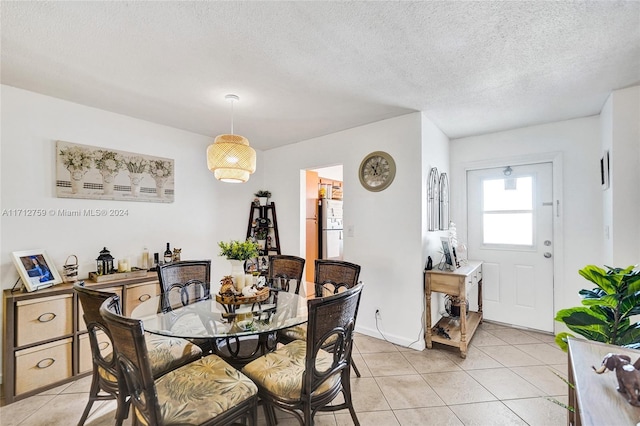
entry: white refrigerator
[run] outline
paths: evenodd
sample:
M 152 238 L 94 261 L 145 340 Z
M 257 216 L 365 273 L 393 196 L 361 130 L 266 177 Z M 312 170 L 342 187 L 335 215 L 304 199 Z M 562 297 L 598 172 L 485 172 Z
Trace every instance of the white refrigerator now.
M 320 206 L 319 207 L 320 219 L 321 249 L 320 251 L 322 259 L 343 260 L 343 203 L 341 200 L 319 199 Z

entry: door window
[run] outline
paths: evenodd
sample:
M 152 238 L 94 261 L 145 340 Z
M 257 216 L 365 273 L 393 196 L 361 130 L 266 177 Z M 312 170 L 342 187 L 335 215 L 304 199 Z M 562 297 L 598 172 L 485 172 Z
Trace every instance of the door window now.
M 522 177 L 508 177 L 501 179 L 484 179 L 482 184 L 483 194 L 483 245 L 506 245 L 533 246 L 533 204 L 533 176 L 524 176 Z

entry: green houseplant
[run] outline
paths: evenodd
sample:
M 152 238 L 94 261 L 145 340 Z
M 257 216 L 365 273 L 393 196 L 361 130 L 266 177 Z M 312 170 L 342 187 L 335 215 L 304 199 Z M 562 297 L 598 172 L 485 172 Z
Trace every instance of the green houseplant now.
M 258 205 L 265 206 L 267 205 L 268 201 L 268 200 L 271 196 L 272 195 L 270 191 L 266 190 L 259 190 L 254 194 L 256 198 L 257 197 L 258 201 Z
M 218 244 L 220 251 L 219 255 L 225 257 L 230 260 L 240 260 L 244 261 L 258 256 L 258 244 L 249 240 L 241 242 L 236 240 L 232 240 L 228 242 L 220 241 Z
M 594 265 L 588 265 L 579 271 L 580 275 L 597 286 L 591 290 L 584 289 L 579 292 L 582 298 L 582 306 L 559 310 L 556 315 L 555 320 L 563 323 L 571 330 L 591 340 L 621 346 L 640 348 L 640 322 L 631 322 L 631 316 L 640 314 L 640 270 L 634 270 L 635 266 L 630 266 L 624 269 L 605 266 L 606 270 Z M 571 333 L 563 332 L 556 336 L 556 342 L 565 352 L 567 349 L 567 337 L 573 337 Z

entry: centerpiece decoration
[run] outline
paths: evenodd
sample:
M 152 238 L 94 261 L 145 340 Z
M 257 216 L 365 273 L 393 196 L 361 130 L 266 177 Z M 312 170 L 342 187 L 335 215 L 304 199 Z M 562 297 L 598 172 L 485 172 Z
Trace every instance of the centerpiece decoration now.
M 93 158 L 90 150 L 77 146 L 70 146 L 60 150 L 59 154 L 63 164 L 70 173 L 72 193 L 77 194 L 83 191 L 84 183 L 84 176 L 91 167 L 93 162 Z
M 219 255 L 224 256 L 229 260 L 232 266 L 231 276 L 233 277 L 236 288 L 238 292 L 241 292 L 245 285 L 245 280 L 244 261 L 258 257 L 258 245 L 255 241 L 248 240 L 241 242 L 237 240 L 232 240 L 228 242 L 220 241 L 218 244 L 220 251 Z M 253 285 L 250 281 L 247 285 Z

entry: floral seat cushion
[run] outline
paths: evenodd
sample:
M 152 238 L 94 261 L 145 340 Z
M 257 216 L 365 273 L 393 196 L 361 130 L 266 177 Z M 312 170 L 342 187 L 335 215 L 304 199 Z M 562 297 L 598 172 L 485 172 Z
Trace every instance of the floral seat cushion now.
M 279 332 L 290 340 L 306 340 L 307 336 L 307 328 L 306 324 L 302 324 L 296 326 L 285 329 Z M 326 340 L 325 345 L 329 345 L 335 342 L 337 338 L 337 335 L 332 335 Z
M 152 372 L 154 377 L 158 377 L 182 365 L 202 357 L 202 350 L 196 345 L 185 339 L 168 337 L 145 333 L 145 339 L 148 351 Z M 98 366 L 98 374 L 105 380 L 113 383 L 117 383 L 117 377 L 101 366 Z M 105 362 L 110 362 L 114 353 L 111 352 L 104 355 Z
M 162 424 L 201 424 L 231 409 L 257 394 L 257 387 L 251 380 L 216 355 L 210 355 L 169 372 L 155 381 L 156 390 L 161 408 Z M 144 425 L 144 419 L 136 412 L 137 419 Z
M 247 364 L 241 371 L 257 384 L 273 394 L 285 400 L 300 400 L 303 382 L 302 377 L 305 371 L 306 341 L 296 340 Z M 316 368 L 320 371 L 325 371 L 331 367 L 333 355 L 323 350 L 319 350 L 316 360 Z M 340 373 L 336 373 L 323 382 L 313 395 L 318 396 L 334 387 L 340 380 Z

